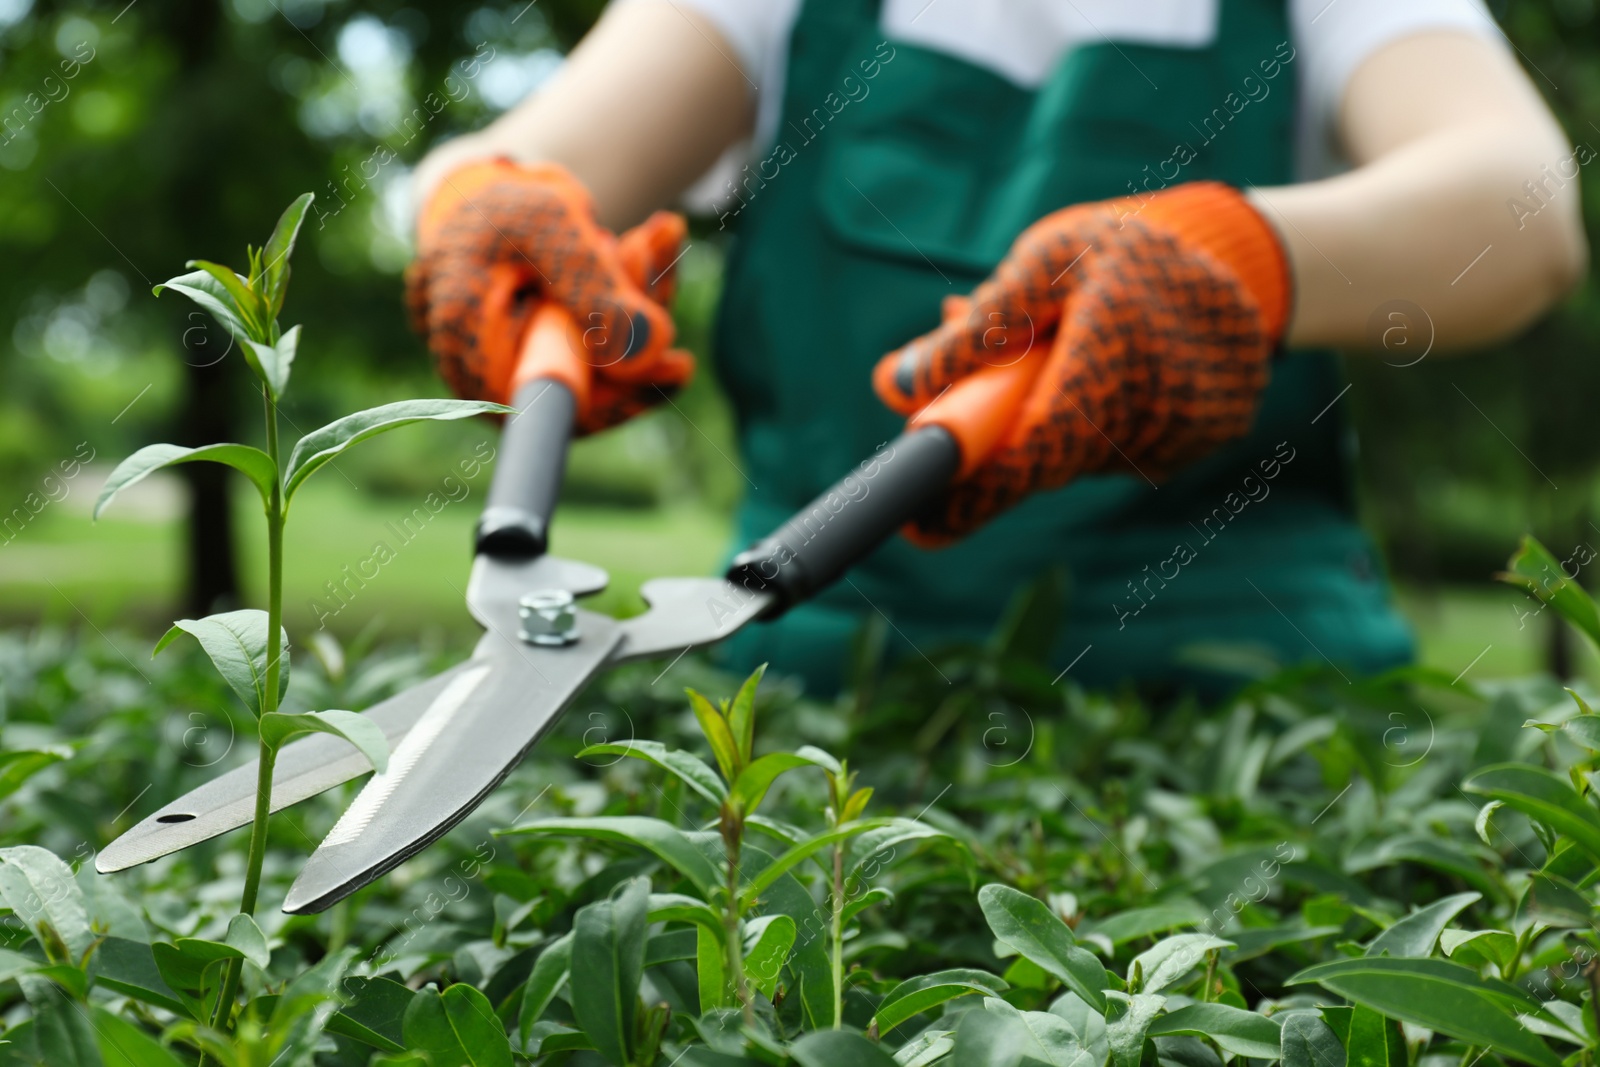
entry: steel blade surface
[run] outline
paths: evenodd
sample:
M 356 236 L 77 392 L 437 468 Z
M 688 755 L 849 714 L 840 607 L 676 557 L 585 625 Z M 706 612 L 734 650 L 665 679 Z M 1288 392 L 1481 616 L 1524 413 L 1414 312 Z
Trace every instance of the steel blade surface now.
M 624 638 L 612 656 L 612 662 L 618 664 L 682 651 L 723 640 L 760 615 L 774 601 L 768 592 L 752 591 L 721 578 L 691 577 L 668 577 L 645 581 L 640 591 L 651 610 L 621 622 Z
M 218 777 L 162 807 L 118 837 L 96 855 L 96 869 L 104 875 L 150 861 L 250 823 L 253 819 L 258 761 L 253 760 Z M 282 747 L 275 767 L 271 811 L 277 811 L 371 771 L 368 761 L 346 741 L 328 734 L 311 734 Z M 434 701 L 472 664 L 469 660 L 375 705 L 363 714 L 382 729 L 391 746 L 396 746 Z
M 388 772 L 373 776 L 308 861 L 286 897 L 282 910 L 295 914 L 319 912 L 377 878 L 447 833 L 489 795 L 597 672 L 603 669 L 622 634 L 615 619 L 579 610 L 579 641 L 566 647 L 540 647 L 491 630 L 448 699 L 436 702 L 391 753 Z
M 489 631 L 515 635 L 519 627 L 518 602 L 525 593 L 545 589 L 561 589 L 580 597 L 604 590 L 609 580 L 607 572 L 594 565 L 547 555 L 531 558 L 505 558 L 479 554 L 474 561 L 466 593 L 467 605 L 474 618 Z

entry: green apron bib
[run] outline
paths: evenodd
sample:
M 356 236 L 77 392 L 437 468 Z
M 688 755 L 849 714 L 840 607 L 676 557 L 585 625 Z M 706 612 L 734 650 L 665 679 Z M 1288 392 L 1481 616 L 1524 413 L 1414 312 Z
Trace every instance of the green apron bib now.
M 1062 206 L 1200 179 L 1269 186 L 1290 181 L 1296 74 L 1283 0 L 1223 0 L 1215 44 L 1199 50 L 1110 42 L 1076 48 L 1035 91 L 953 56 L 883 37 L 875 0 L 809 0 L 793 29 L 783 112 L 773 149 L 745 172 L 727 216 L 740 228 L 728 265 L 715 346 L 718 373 L 733 402 L 750 491 L 737 516 L 739 545 L 767 533 L 902 428 L 871 392 L 869 374 L 879 356 L 937 325 L 943 296 L 967 293 L 991 271 L 1026 225 Z M 838 687 L 852 638 L 869 612 L 888 616 L 900 655 L 989 634 L 1017 589 L 1053 567 L 1068 574 L 1069 605 L 1054 656 L 1084 684 L 1176 684 L 1214 692 L 1230 680 L 1194 663 L 1191 647 L 1202 643 L 1259 647 L 1283 662 L 1325 659 L 1347 670 L 1372 672 L 1410 659 L 1412 638 L 1393 609 L 1372 546 L 1355 521 L 1346 467 L 1339 366 L 1329 353 L 1291 353 L 1278 362 L 1252 432 L 1155 488 L 1136 476 L 1092 476 L 1032 498 L 955 546 L 927 553 L 896 537 L 823 595 L 769 625 L 750 627 L 720 650 L 724 664 L 739 670 L 765 660 L 824 694 Z

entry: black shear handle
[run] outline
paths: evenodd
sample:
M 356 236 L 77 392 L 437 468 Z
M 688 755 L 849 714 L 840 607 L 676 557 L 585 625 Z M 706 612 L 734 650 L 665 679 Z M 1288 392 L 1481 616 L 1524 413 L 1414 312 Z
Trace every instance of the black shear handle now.
M 886 541 L 895 531 L 930 508 L 958 476 L 966 476 L 984 460 L 1012 424 L 1014 413 L 1032 384 L 1041 360 L 1026 358 L 1008 366 L 987 368 L 960 381 L 916 414 L 903 433 L 804 507 L 776 531 L 736 556 L 725 577 L 736 584 L 772 595 L 775 603 L 761 617 L 771 619 L 827 587 Z
M 581 339 L 570 315 L 556 304 L 545 303 L 534 313 L 513 380 L 513 404 L 519 412 L 506 418 L 485 508 L 478 522 L 475 536 L 477 552 L 500 557 L 534 557 L 547 551 L 550 524 L 562 483 L 568 446 L 581 407 L 588 399 L 589 368 L 580 357 Z

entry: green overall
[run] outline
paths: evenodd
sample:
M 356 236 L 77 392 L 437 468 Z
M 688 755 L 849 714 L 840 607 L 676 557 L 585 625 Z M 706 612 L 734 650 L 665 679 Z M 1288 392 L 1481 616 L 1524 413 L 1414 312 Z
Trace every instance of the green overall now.
M 808 0 L 793 31 L 782 116 L 772 150 L 746 171 L 725 219 L 737 223 L 715 343 L 718 373 L 734 404 L 749 493 L 737 517 L 739 545 L 766 534 L 902 428 L 870 390 L 870 372 L 878 357 L 937 325 L 943 296 L 968 293 L 991 271 L 1026 225 L 1063 206 L 1203 179 L 1266 187 L 1290 182 L 1296 71 L 1283 0 L 1222 0 L 1217 40 L 1199 49 L 1108 42 L 1077 47 L 1035 91 L 956 57 L 884 37 L 874 0 Z M 749 627 L 721 650 L 724 664 L 740 670 L 765 660 L 824 694 L 838 687 L 853 637 L 869 612 L 887 615 L 900 656 L 990 634 L 1017 589 L 1052 567 L 1067 573 L 1069 604 L 1054 651 L 1056 665 L 1084 684 L 1180 685 L 1215 692 L 1229 680 L 1196 663 L 1196 645 L 1250 646 L 1286 663 L 1327 660 L 1346 671 L 1372 672 L 1410 659 L 1411 634 L 1393 609 L 1372 546 L 1354 519 L 1339 369 L 1332 354 L 1293 352 L 1279 359 L 1252 432 L 1155 487 L 1136 475 L 1091 476 L 1031 498 L 955 546 L 928 553 L 897 536 L 824 594 L 769 625 Z

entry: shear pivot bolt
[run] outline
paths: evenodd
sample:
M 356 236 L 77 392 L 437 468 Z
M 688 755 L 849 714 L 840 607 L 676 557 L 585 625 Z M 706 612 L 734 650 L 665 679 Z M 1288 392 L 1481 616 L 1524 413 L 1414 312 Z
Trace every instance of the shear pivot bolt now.
M 573 643 L 579 638 L 573 595 L 565 590 L 542 590 L 523 595 L 519 602 L 519 614 L 521 622 L 521 639 L 532 644 L 548 646 L 561 646 Z

